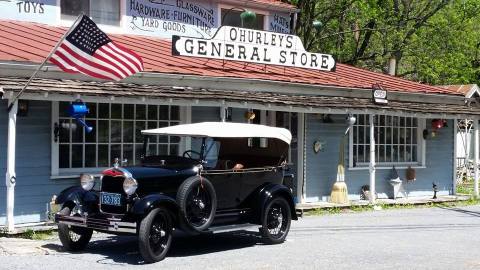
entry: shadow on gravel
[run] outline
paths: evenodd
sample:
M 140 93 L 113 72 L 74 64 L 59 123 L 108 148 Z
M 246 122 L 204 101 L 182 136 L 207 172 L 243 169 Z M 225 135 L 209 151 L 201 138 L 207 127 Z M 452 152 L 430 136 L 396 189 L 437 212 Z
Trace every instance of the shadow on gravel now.
M 476 217 L 480 217 L 480 212 L 476 211 L 472 211 L 459 208 L 452 208 L 440 206 L 436 206 L 439 208 L 446 210 L 457 212 L 465 214 Z
M 194 236 L 176 235 L 172 241 L 172 245 L 167 257 L 186 257 L 239 249 L 250 247 L 261 243 L 261 238 L 258 233 L 247 231 L 238 231 L 226 233 L 212 234 Z M 59 244 L 46 244 L 41 247 L 64 254 L 84 254 L 88 253 L 101 255 L 105 258 L 96 261 L 100 264 L 127 264 L 138 265 L 144 263 L 138 251 L 137 242 L 137 238 L 133 236 L 107 236 L 109 237 L 99 240 L 92 239 L 85 251 L 77 253 L 64 251 L 63 247 Z

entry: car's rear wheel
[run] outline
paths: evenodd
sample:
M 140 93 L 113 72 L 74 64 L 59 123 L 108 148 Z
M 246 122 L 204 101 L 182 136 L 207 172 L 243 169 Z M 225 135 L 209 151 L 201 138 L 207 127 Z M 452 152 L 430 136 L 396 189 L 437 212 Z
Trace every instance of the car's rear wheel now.
M 91 238 L 93 233 L 92 229 L 80 227 L 72 226 L 60 223 L 58 225 L 58 230 L 59 238 L 62 244 L 67 251 L 80 251 L 85 249 L 89 242 Z M 58 213 L 61 215 L 69 216 L 73 213 L 67 205 Z
M 275 197 L 268 202 L 263 210 L 262 222 L 262 226 L 260 229 L 264 242 L 268 244 L 278 244 L 284 242 L 288 234 L 290 228 L 291 222 L 291 211 L 290 206 L 286 200 L 282 197 Z
M 216 193 L 213 186 L 210 181 L 203 177 L 199 176 L 194 176 L 185 180 L 179 188 L 177 195 L 177 200 L 180 210 L 180 221 L 183 229 L 189 232 L 201 232 L 207 229 L 213 221 L 217 205 Z
M 154 263 L 163 260 L 166 256 L 170 248 L 172 240 L 173 224 L 170 212 L 162 206 L 151 211 L 140 223 L 138 236 L 139 240 L 139 250 L 141 255 L 146 263 Z

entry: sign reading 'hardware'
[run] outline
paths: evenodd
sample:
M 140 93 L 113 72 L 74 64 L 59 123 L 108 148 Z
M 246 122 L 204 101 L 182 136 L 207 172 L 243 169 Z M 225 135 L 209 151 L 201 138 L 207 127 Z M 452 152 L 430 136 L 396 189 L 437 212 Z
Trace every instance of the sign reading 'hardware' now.
M 270 32 L 227 26 L 222 26 L 211 39 L 194 38 L 190 37 L 173 36 L 172 45 L 172 51 L 173 55 L 200 57 L 227 60 L 241 61 L 262 64 L 268 64 L 313 69 L 327 71 L 334 71 L 336 66 L 334 58 L 330 55 L 326 54 L 312 53 L 306 51 L 299 37 L 293 35 Z

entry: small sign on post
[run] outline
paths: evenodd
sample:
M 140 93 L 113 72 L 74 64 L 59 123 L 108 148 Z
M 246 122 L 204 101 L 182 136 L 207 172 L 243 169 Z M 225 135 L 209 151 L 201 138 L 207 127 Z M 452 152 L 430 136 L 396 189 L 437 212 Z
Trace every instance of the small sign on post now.
M 387 93 L 387 92 L 381 85 L 377 83 L 372 86 L 373 91 L 372 92 L 372 97 L 375 104 L 382 105 L 388 104 Z

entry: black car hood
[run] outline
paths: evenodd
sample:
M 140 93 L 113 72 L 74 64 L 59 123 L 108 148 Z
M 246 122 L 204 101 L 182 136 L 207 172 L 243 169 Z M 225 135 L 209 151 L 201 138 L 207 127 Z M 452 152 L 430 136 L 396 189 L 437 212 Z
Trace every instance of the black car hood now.
M 156 179 L 160 177 L 176 177 L 180 176 L 187 177 L 191 176 L 196 175 L 198 170 L 194 167 L 187 169 L 180 169 L 182 170 L 175 169 L 156 167 L 152 167 L 137 166 L 133 167 L 121 167 L 131 173 L 134 179 L 145 179 L 154 178 Z

